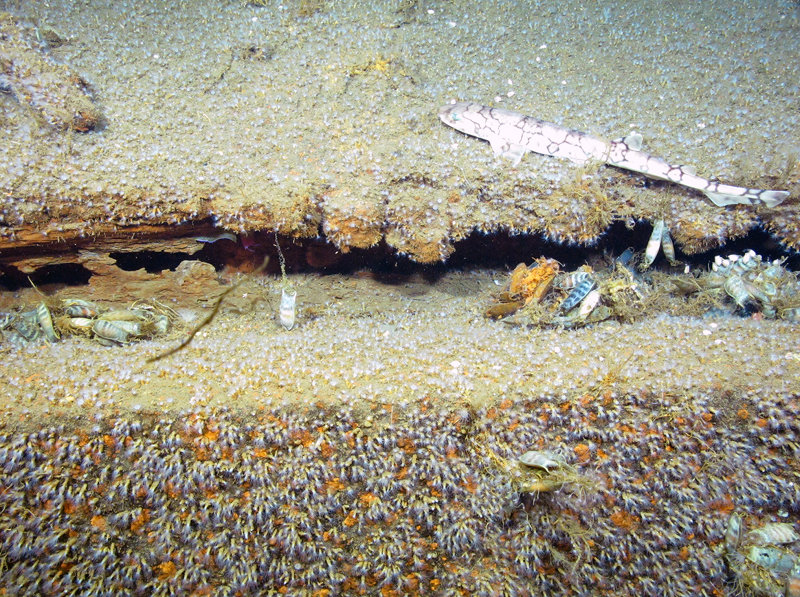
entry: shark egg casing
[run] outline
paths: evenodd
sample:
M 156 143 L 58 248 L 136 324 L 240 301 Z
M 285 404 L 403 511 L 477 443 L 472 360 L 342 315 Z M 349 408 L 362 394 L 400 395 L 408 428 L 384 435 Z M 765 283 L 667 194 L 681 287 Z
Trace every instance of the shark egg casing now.
M 279 313 L 279 319 L 282 326 L 287 330 L 291 330 L 295 326 L 296 312 L 296 291 L 284 288 L 282 291 Z

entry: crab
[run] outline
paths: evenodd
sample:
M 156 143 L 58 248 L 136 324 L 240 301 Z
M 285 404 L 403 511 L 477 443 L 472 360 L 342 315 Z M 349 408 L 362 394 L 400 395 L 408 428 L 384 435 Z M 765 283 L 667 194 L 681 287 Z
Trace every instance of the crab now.
M 552 286 L 560 267 L 558 262 L 552 259 L 541 257 L 534 262 L 530 267 L 522 263 L 518 264 L 511 274 L 508 282 L 497 298 L 497 302 L 485 311 L 486 317 L 497 318 L 505 317 L 532 303 L 539 303 Z

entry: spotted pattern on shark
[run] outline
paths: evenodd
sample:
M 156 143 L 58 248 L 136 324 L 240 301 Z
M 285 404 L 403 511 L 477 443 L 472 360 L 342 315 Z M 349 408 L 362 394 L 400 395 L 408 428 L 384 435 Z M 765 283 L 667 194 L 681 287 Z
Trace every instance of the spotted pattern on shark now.
M 702 192 L 718 207 L 736 204 L 752 205 L 760 203 L 772 208 L 784 201 L 791 193 L 781 190 L 766 190 L 736 186 L 708 180 L 697 175 L 691 167 L 672 165 L 664 160 L 641 151 L 642 136 L 635 132 L 621 139 L 609 142 L 594 136 L 505 109 L 465 102 L 444 105 L 439 112 L 440 119 L 446 124 L 463 133 L 489 141 L 495 154 L 511 159 L 514 165 L 518 165 L 526 151 L 567 159 L 580 164 L 594 160 L 639 173 L 651 178 L 668 181 Z

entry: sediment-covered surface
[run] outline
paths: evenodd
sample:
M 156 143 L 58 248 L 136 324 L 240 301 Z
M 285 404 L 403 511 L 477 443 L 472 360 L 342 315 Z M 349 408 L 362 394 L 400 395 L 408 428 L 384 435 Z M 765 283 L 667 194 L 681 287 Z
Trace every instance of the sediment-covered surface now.
M 761 224 L 783 242 L 797 248 L 798 120 L 798 10 L 795 3 L 710 2 L 690 6 L 647 2 L 630 5 L 565 3 L 415 3 L 217 2 L 181 4 L 154 2 L 66 3 L 2 3 L 20 39 L 3 40 L 1 61 L 6 92 L 0 96 L 0 119 L 4 140 L 0 147 L 0 247 L 58 242 L 145 224 L 163 226 L 202 220 L 235 232 L 270 230 L 301 238 L 323 234 L 339 248 L 366 247 L 381 241 L 421 262 L 439 261 L 450 255 L 454 243 L 474 230 L 536 232 L 563 243 L 593 243 L 614 220 L 665 219 L 679 245 L 689 252 L 705 250 Z M 676 164 L 693 164 L 702 175 L 748 186 L 789 189 L 794 195 L 777 209 L 743 206 L 718 208 L 696 193 L 607 168 L 580 169 L 561 160 L 528 154 L 517 168 L 494 156 L 485 142 L 459 134 L 438 122 L 437 108 L 453 99 L 499 105 L 610 139 L 635 130 L 643 134 L 647 150 Z M 20 77 L 20 45 L 31 50 L 28 59 L 68 64 L 63 78 L 84 81 L 101 116 L 101 125 L 83 134 L 48 124 L 43 105 L 55 104 L 62 81 Z
M 69 334 L 54 344 L 35 342 L 19 347 L 8 341 L 11 331 L 5 331 L 3 392 L 8 420 L 14 421 L 26 408 L 65 414 L 79 414 L 99 408 L 168 408 L 174 405 L 228 405 L 241 402 L 266 406 L 277 400 L 390 403 L 433 398 L 449 403 L 469 398 L 480 403 L 550 394 L 572 396 L 610 379 L 619 393 L 645 388 L 686 396 L 715 386 L 745 392 L 787 392 L 798 380 L 797 323 L 734 317 L 672 317 L 662 314 L 625 324 L 610 321 L 580 329 L 535 328 L 487 319 L 484 314 L 506 277 L 485 271 L 449 274 L 430 282 L 418 276 L 380 280 L 369 274 L 354 276 L 292 276 L 297 294 L 297 328 L 286 332 L 276 321 L 281 282 L 257 276 L 247 281 L 223 302 L 219 313 L 180 353 L 149 364 L 145 361 L 176 345 L 205 318 L 223 286 L 206 275 L 207 296 L 197 298 L 198 288 L 175 286 L 181 302 L 171 302 L 188 321 L 175 329 L 166 338 L 108 347 Z M 34 307 L 40 298 L 30 289 L 22 292 Z M 152 282 L 141 287 L 161 290 L 161 282 Z M 72 288 L 59 296 L 76 295 Z

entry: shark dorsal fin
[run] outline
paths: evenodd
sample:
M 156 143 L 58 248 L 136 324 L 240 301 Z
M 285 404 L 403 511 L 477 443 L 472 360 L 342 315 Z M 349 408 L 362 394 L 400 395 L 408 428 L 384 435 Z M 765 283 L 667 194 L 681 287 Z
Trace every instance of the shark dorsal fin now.
M 641 150 L 643 141 L 643 138 L 641 134 L 633 132 L 619 140 L 626 144 L 629 149 L 637 151 Z

